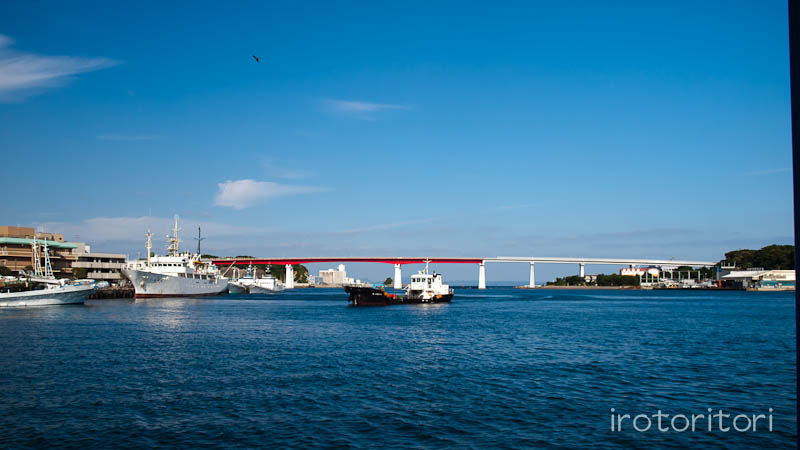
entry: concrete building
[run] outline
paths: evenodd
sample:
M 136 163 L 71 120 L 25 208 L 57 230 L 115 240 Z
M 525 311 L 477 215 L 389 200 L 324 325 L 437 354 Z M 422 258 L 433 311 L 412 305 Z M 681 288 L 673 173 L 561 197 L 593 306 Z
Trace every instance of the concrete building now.
M 77 260 L 72 263 L 73 273 L 75 268 L 86 269 L 86 278 L 97 280 L 104 280 L 113 284 L 119 283 L 122 278 L 119 270 L 125 266 L 126 255 L 109 253 L 97 253 L 85 252 L 87 253 L 77 254 Z
M 4 226 L 0 226 L 0 237 L 4 237 L 25 238 L 30 239 L 35 236 L 35 232 L 33 228 L 29 227 Z
M 765 270 L 758 268 L 748 270 L 732 271 L 720 277 L 720 283 L 722 287 L 745 289 L 774 290 L 788 290 L 795 289 L 796 278 L 796 274 L 794 270 Z
M 625 276 L 643 276 L 646 274 L 656 277 L 658 277 L 660 273 L 659 269 L 654 267 L 631 267 L 620 269 L 620 275 Z
M 118 282 L 121 278 L 119 270 L 124 266 L 126 256 L 121 254 L 101 253 L 92 253 L 89 245 L 75 242 L 65 242 L 63 234 L 38 232 L 31 227 L 0 226 L 0 265 L 10 270 L 12 274 L 16 275 L 27 267 L 32 267 L 34 259 L 33 238 L 36 236 L 41 260 L 44 256 L 44 248 L 42 244 L 46 241 L 49 255 L 54 275 L 58 278 L 72 277 L 74 268 L 86 269 L 86 278 Z
M 319 275 L 316 280 L 318 284 L 339 285 L 345 284 L 347 280 L 345 268 L 345 264 L 340 264 L 337 269 L 320 270 Z
M 36 233 L 33 227 L 0 226 L 0 266 L 6 267 L 15 275 L 27 267 L 32 267 L 34 259 L 33 238 L 36 237 L 38 243 L 43 244 L 46 239 L 49 256 L 55 277 L 69 277 L 72 273 L 72 262 L 76 261 L 78 257 L 74 254 L 77 244 L 65 242 L 63 235 L 51 233 Z M 40 258 L 44 258 L 44 247 L 39 244 L 38 249 Z

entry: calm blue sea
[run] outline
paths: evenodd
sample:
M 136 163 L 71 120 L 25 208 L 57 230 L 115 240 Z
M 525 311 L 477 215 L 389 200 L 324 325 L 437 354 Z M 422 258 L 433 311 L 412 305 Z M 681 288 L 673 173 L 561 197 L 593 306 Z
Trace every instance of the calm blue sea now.
M 201 447 L 408 448 L 792 448 L 795 443 L 794 293 L 520 290 L 496 287 L 485 291 L 458 289 L 453 304 L 349 308 L 343 291 L 300 289 L 272 296 L 96 301 L 80 306 L 0 309 L 0 448 L 197 448 Z M 710 408 L 733 414 L 772 414 L 773 431 L 766 430 L 763 419 L 756 432 L 708 431 L 701 422 L 697 431 L 635 431 L 627 421 L 620 432 L 611 431 L 611 407 L 621 414 L 704 414 Z

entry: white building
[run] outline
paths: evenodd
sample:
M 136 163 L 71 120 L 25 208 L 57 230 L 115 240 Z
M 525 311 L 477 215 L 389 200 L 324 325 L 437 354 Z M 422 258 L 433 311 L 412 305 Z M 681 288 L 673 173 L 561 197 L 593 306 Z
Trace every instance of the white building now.
M 796 274 L 794 270 L 765 270 L 757 268 L 754 270 L 733 271 L 721 277 L 723 285 L 729 287 L 738 287 L 748 289 L 761 289 L 765 290 L 784 289 L 794 289 Z
M 115 283 L 121 281 L 120 269 L 124 267 L 126 255 L 109 253 L 100 253 L 96 252 L 92 253 L 87 252 L 85 253 L 76 253 L 77 260 L 72 263 L 73 273 L 76 268 L 86 269 L 86 279 L 103 280 Z M 85 246 L 86 250 L 90 247 Z
M 316 280 L 317 284 L 340 285 L 346 284 L 348 280 L 346 275 L 345 266 L 344 264 L 340 264 L 337 269 L 320 270 L 319 275 Z
M 643 276 L 647 274 L 658 277 L 660 273 L 659 269 L 654 267 L 631 267 L 629 268 L 624 268 L 620 269 L 620 275 L 625 276 Z

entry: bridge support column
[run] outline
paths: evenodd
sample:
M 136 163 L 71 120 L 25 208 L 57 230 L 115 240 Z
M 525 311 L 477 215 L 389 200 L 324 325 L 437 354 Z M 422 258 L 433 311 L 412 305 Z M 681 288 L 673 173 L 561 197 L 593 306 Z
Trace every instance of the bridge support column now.
M 585 265 L 584 263 L 580 263 L 579 265 L 580 269 L 579 270 L 579 274 L 581 277 L 585 277 Z
M 535 264 L 534 262 L 530 262 L 530 268 L 529 287 L 534 289 L 535 285 Z
M 401 266 L 400 264 L 396 264 L 394 265 L 394 269 L 393 288 L 396 289 L 402 289 L 402 275 Z
M 483 261 L 479 264 L 479 272 L 478 289 L 486 289 L 485 265 Z
M 285 265 L 285 267 L 286 271 L 285 272 L 286 275 L 285 280 L 285 288 L 288 289 L 292 289 L 294 286 L 294 281 L 293 266 L 289 264 Z

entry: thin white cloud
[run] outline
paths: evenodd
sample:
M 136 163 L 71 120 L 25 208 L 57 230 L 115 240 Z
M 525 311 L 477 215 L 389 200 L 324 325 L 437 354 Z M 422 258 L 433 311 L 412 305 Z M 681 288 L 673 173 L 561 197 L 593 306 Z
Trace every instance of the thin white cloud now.
M 378 231 L 395 228 L 399 228 L 408 226 L 433 222 L 439 220 L 439 218 L 427 218 L 415 220 L 380 224 L 344 230 L 335 234 L 352 234 L 365 232 Z
M 330 99 L 324 100 L 327 110 L 336 113 L 344 114 L 364 120 L 373 120 L 374 114 L 390 110 L 408 110 L 412 108 L 407 105 L 379 103 L 363 101 Z
M 327 191 L 327 188 L 311 186 L 285 185 L 273 182 L 263 181 L 258 181 L 250 179 L 244 179 L 233 181 L 229 180 L 223 183 L 218 183 L 218 192 L 215 198 L 215 205 L 220 206 L 228 207 L 241 210 L 267 201 L 273 198 L 290 195 L 304 194 L 318 192 Z
M 102 134 L 95 137 L 99 140 L 110 141 L 140 141 L 153 140 L 159 138 L 154 135 L 131 135 L 109 134 Z
M 107 58 L 87 58 L 67 56 L 47 56 L 10 50 L 9 47 L 14 40 L 6 36 L 0 34 L 0 100 L 20 100 L 37 92 L 41 89 L 59 86 L 68 82 L 73 75 L 103 69 L 119 63 Z
M 788 172 L 792 170 L 792 168 L 788 167 L 784 167 L 786 168 L 770 169 L 748 172 L 744 174 L 748 176 L 753 176 L 766 175 L 780 173 Z
M 494 207 L 494 210 L 499 211 L 511 210 L 527 208 L 541 206 L 541 204 L 531 203 L 527 204 L 506 205 Z
M 310 171 L 294 169 L 278 166 L 269 159 L 264 159 L 263 166 L 267 173 L 275 177 L 287 179 L 297 179 L 308 178 L 314 176 L 314 173 Z

